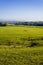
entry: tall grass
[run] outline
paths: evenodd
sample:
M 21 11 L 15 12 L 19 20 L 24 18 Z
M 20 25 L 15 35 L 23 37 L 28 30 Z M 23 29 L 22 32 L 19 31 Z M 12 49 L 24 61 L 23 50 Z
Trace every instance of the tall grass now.
M 31 41 L 33 41 L 38 42 L 42 47 L 43 43 L 43 26 L 42 28 L 38 27 L 34 27 L 24 26 L 8 26 L 4 27 L 0 27 L 0 45 L 23 45 L 28 44 L 29 45 Z
M 7 26 L 5 27 L 0 27 L 0 65 L 43 65 L 43 26 L 42 28 L 40 27 L 36 27 L 22 26 Z

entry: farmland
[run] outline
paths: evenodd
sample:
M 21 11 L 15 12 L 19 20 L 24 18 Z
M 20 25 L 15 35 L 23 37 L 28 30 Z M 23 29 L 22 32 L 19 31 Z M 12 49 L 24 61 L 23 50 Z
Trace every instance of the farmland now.
M 43 65 L 43 27 L 41 26 L 42 27 L 38 26 L 27 26 L 21 25 L 23 26 L 18 25 L 20 26 L 14 25 L 16 26 L 9 26 L 1 27 L 0 25 L 0 64 L 3 65 Z

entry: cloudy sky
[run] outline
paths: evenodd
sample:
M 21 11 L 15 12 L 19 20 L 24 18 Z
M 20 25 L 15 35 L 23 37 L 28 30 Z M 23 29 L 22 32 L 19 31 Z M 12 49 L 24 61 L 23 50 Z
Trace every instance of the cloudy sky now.
M 0 0 L 0 19 L 3 20 L 15 20 L 28 21 L 43 21 L 43 0 Z

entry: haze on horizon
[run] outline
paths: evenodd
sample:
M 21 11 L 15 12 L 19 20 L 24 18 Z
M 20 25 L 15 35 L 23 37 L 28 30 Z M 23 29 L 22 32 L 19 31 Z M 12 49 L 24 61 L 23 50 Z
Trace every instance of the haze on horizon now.
M 0 0 L 0 20 L 15 20 L 20 21 L 18 20 L 25 21 L 43 21 L 43 0 Z

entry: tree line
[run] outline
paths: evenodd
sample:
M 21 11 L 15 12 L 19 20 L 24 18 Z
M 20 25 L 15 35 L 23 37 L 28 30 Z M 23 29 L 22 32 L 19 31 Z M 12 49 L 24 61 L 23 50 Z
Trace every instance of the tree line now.
M 0 26 L 6 26 L 10 25 L 8 26 L 13 25 L 11 26 L 16 25 L 22 25 L 33 26 L 43 26 L 43 22 L 12 22 L 14 23 L 10 22 L 12 23 L 8 22 L 0 22 Z

